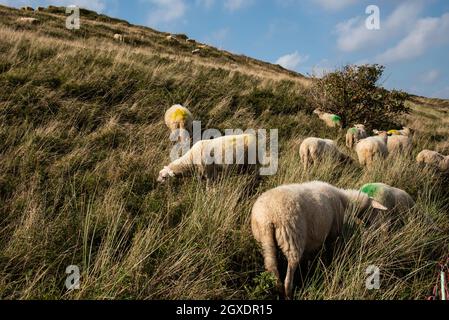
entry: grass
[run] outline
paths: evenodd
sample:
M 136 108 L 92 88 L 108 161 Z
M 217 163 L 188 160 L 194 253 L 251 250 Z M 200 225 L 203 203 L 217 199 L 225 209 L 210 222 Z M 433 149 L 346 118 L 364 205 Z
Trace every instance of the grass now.
M 328 160 L 306 172 L 299 165 L 299 140 L 307 136 L 334 138 L 343 146 L 344 134 L 324 127 L 308 107 L 307 79 L 278 67 L 211 48 L 203 56 L 190 56 L 191 44 L 170 45 L 164 41 L 166 34 L 90 14 L 79 33 L 64 29 L 64 16 L 49 12 L 23 13 L 0 6 L 0 273 L 0 298 L 7 299 L 254 299 L 278 298 L 272 292 L 272 278 L 263 272 L 263 261 L 250 229 L 249 216 L 252 205 L 260 193 L 281 184 L 323 180 L 341 187 L 358 188 L 369 182 L 383 182 L 407 190 L 417 201 L 417 209 L 403 217 L 403 227 L 386 232 L 358 224 L 350 214 L 347 219 L 341 244 L 331 264 L 326 267 L 318 260 L 296 292 L 297 299 L 422 299 L 432 291 L 436 277 L 436 262 L 448 255 L 449 235 L 434 230 L 422 216 L 425 212 L 443 229 L 449 226 L 447 177 L 417 166 L 413 157 L 424 148 L 449 153 L 449 109 L 445 101 L 417 98 L 409 102 L 413 112 L 402 120 L 417 131 L 412 156 L 388 160 L 367 172 L 356 165 L 338 166 Z M 278 174 L 263 179 L 257 188 L 249 189 L 251 178 L 245 175 L 221 177 L 210 191 L 198 179 L 188 178 L 163 186 L 156 184 L 157 173 L 169 160 L 169 134 L 163 122 L 164 110 L 177 102 L 188 107 L 205 128 L 278 128 L 280 132 L 280 165 Z M 370 264 L 381 268 L 381 290 L 365 290 L 365 270 Z M 77 264 L 81 271 L 80 290 L 65 290 L 66 267 Z M 19 27 L 14 20 L 21 15 L 36 15 L 42 22 L 39 26 Z M 123 44 L 114 43 L 111 36 L 119 31 L 143 41 Z

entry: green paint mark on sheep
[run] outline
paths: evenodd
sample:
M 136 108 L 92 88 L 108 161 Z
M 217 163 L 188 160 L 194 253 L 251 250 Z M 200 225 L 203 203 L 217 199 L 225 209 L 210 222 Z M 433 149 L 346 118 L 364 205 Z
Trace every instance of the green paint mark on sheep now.
M 332 121 L 336 123 L 340 123 L 341 121 L 341 117 L 337 115 L 332 115 L 331 120 L 332 118 Z
M 172 120 L 175 121 L 181 121 L 185 120 L 188 116 L 187 111 L 180 108 L 178 109 L 176 109 L 174 113 L 172 115 Z
M 376 184 L 366 184 L 359 190 L 362 192 L 368 195 L 369 197 L 374 198 L 377 196 L 380 190 L 380 186 Z
M 354 134 L 356 134 L 358 130 L 356 129 L 358 128 L 351 128 L 349 131 Z

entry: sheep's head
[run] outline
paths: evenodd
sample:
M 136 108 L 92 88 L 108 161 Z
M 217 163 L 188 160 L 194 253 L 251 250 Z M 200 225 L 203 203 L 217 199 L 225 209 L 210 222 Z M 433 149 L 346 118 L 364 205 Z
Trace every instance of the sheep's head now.
M 354 127 L 358 129 L 361 129 L 365 130 L 365 125 L 361 124 L 356 124 Z
M 347 190 L 346 193 L 355 211 L 358 218 L 366 221 L 371 223 L 377 218 L 381 211 L 385 211 L 389 209 L 383 205 L 379 202 L 365 193 L 358 190 Z
M 159 172 L 159 176 L 157 180 L 159 183 L 163 183 L 167 181 L 170 177 L 171 178 L 175 177 L 175 173 L 170 168 L 166 166 Z

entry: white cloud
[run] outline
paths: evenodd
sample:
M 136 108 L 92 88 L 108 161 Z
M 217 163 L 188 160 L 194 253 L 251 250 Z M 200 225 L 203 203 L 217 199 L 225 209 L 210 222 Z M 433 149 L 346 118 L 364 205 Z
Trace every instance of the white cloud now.
M 60 6 L 65 6 L 74 5 L 99 12 L 103 12 L 107 8 L 105 0 L 61 0 L 57 2 L 49 0 L 40 1 L 26 0 L 0 0 L 0 4 L 13 7 L 31 6 L 32 7 L 53 5 Z
M 430 70 L 421 75 L 421 82 L 428 84 L 432 84 L 436 82 L 440 77 L 441 74 L 439 70 L 435 69 L 431 69 L 433 70 Z
M 150 13 L 147 21 L 150 26 L 158 26 L 166 23 L 170 23 L 179 19 L 183 17 L 187 10 L 187 6 L 184 0 L 146 0 L 155 6 Z
M 287 69 L 291 70 L 295 70 L 298 66 L 301 63 L 306 62 L 309 58 L 309 56 L 303 56 L 298 53 L 298 51 L 293 52 L 295 53 L 288 54 L 281 57 L 274 64 L 278 64 Z
M 440 17 L 432 17 L 419 19 L 412 30 L 395 46 L 388 49 L 383 53 L 377 56 L 377 60 L 382 63 L 389 63 L 397 61 L 410 59 L 418 57 L 425 53 L 429 48 L 449 42 L 449 13 L 445 13 Z
M 209 9 L 215 4 L 215 0 L 196 0 L 196 5 L 199 6 L 203 7 L 207 9 Z
M 225 0 L 224 5 L 226 9 L 232 12 L 242 9 L 249 6 L 253 4 L 253 0 Z
M 353 4 L 357 3 L 358 0 L 313 0 L 313 1 L 322 7 L 327 10 L 339 10 Z
M 413 25 L 422 9 L 422 5 L 420 1 L 410 1 L 400 5 L 384 20 L 382 20 L 382 10 L 380 11 L 381 17 L 381 21 L 380 30 L 368 30 L 365 25 L 365 21 L 368 15 L 364 16 L 354 17 L 346 21 L 340 23 L 336 25 L 337 45 L 341 51 L 350 52 L 373 47 L 380 44 L 384 43 L 389 40 L 402 35 L 414 26 Z

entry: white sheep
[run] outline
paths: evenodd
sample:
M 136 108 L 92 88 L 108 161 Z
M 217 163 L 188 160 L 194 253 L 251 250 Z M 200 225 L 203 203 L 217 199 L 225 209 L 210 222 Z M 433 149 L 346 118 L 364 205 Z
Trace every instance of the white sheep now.
M 252 134 L 244 134 L 242 135 L 231 135 L 209 140 L 203 140 L 196 143 L 185 155 L 166 166 L 161 170 L 157 181 L 162 183 L 167 181 L 167 179 L 189 175 L 196 172 L 200 178 L 206 178 L 208 183 L 215 178 L 219 170 L 235 168 L 249 170 L 258 168 L 258 163 L 264 163 L 257 160 L 257 137 Z
M 412 140 L 412 136 L 410 135 L 395 134 L 391 134 L 387 132 L 388 136 L 387 145 L 388 151 L 390 155 L 405 154 L 410 154 L 412 150 L 413 146 Z M 378 135 L 383 133 L 383 131 L 373 130 L 374 133 Z
M 421 164 L 428 165 L 432 167 L 436 168 L 442 172 L 449 172 L 449 155 L 445 156 L 437 152 L 429 150 L 423 150 L 418 154 L 417 158 L 417 162 Z
M 166 39 L 167 41 L 178 42 L 177 38 L 176 37 L 172 35 L 168 35 L 167 37 L 166 35 Z
M 346 146 L 351 149 L 362 139 L 364 139 L 368 137 L 365 127 L 363 124 L 358 124 L 351 128 L 347 131 L 346 138 Z
M 413 130 L 407 127 L 404 127 L 400 130 L 395 130 L 397 129 L 389 130 L 387 133 L 390 135 L 395 135 L 412 136 L 413 134 Z
M 415 202 L 411 196 L 405 191 L 401 189 L 396 188 L 383 183 L 368 183 L 361 187 L 360 191 L 366 194 L 380 203 L 388 209 L 388 215 L 387 220 L 396 219 L 401 214 L 412 209 L 415 205 Z M 379 217 L 373 217 L 374 219 L 379 221 Z
M 339 150 L 337 144 L 333 140 L 317 138 L 313 137 L 309 137 L 302 142 L 300 146 L 300 157 L 306 171 L 310 164 L 312 164 L 323 159 L 326 155 L 327 156 L 335 158 L 339 161 L 343 162 L 350 161 L 351 158 Z
M 192 133 L 193 117 L 192 113 L 186 108 L 178 104 L 179 105 L 174 105 L 166 111 L 165 116 L 165 122 L 166 126 L 170 129 L 171 133 L 174 134 L 179 130 L 179 142 L 186 142 L 190 141 L 190 137 Z
M 195 55 L 196 54 L 198 54 L 202 51 L 199 49 L 194 49 L 194 51 L 193 49 L 191 53 Z
M 387 145 L 388 141 L 388 137 L 386 132 L 382 132 L 379 136 L 374 136 L 363 139 L 358 142 L 355 148 L 360 164 L 369 168 L 373 166 L 375 159 L 385 159 L 388 155 L 388 149 Z
M 325 122 L 328 127 L 335 128 L 342 128 L 342 122 L 341 117 L 337 115 L 324 112 L 318 109 L 314 110 L 314 113 L 318 115 L 319 118 Z
M 125 36 L 121 34 L 114 34 L 113 38 L 115 38 L 113 39 L 119 42 L 125 42 Z
M 361 217 L 364 212 L 370 208 L 375 208 L 381 210 L 387 210 L 383 205 L 357 190 L 343 190 L 323 182 L 315 181 L 301 184 L 284 185 L 268 191 L 259 197 L 252 208 L 251 221 L 252 232 L 255 239 L 261 246 L 266 270 L 276 277 L 279 288 L 281 288 L 281 282 L 277 264 L 277 247 L 279 247 L 287 259 L 288 265 L 283 291 L 287 300 L 292 298 L 294 274 L 303 257 L 318 252 L 326 244 L 330 244 L 335 241 L 342 232 L 345 212 L 351 210 Z
M 21 24 L 35 24 L 39 23 L 39 20 L 35 18 L 29 17 L 21 17 L 17 19 L 17 22 Z

